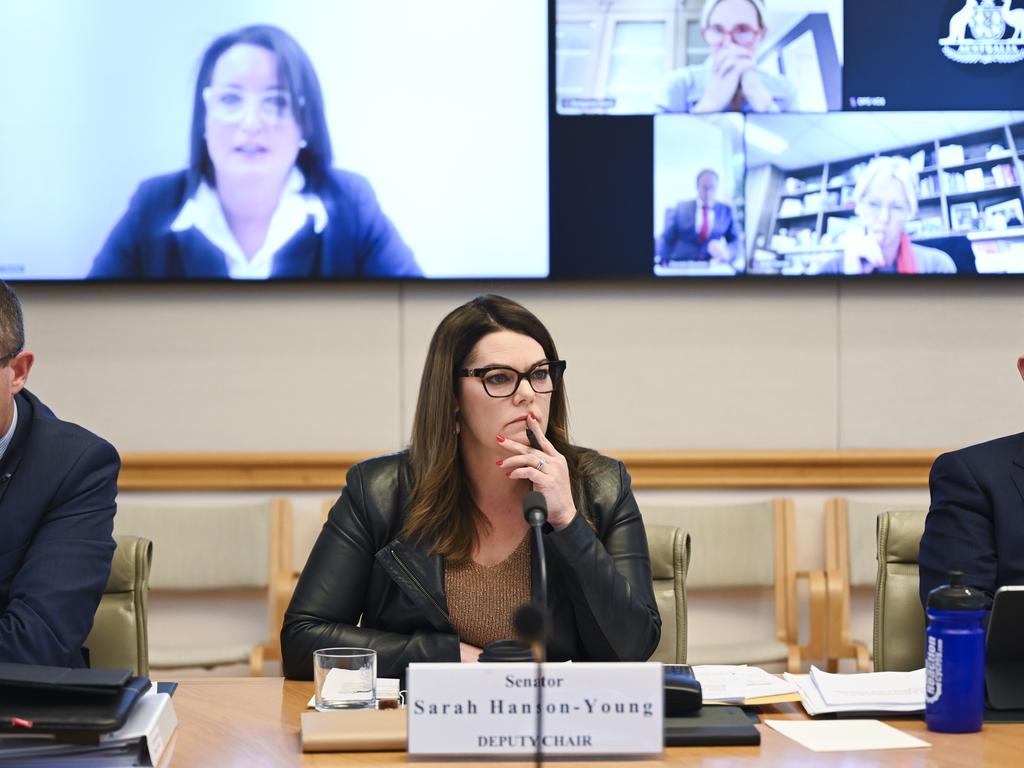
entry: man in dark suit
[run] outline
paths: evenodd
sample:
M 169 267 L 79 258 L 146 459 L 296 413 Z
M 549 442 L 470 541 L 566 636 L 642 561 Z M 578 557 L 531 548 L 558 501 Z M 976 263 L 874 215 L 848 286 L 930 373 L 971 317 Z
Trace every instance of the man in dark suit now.
M 109 576 L 114 548 L 112 533 L 119 459 L 112 445 L 76 425 L 58 420 L 41 401 L 24 388 L 34 360 L 33 353 L 24 349 L 24 327 L 20 303 L 11 289 L 0 280 L 0 516 L 0 662 L 25 663 L 77 667 L 87 666 L 82 646 L 92 626 L 93 617 Z
M 718 175 L 714 170 L 704 169 L 697 176 L 697 199 L 681 202 L 667 210 L 664 230 L 657 243 L 656 258 L 660 264 L 666 265 L 673 261 L 705 261 L 714 260 L 732 264 L 736 257 L 739 246 L 739 234 L 733 210 L 728 204 L 716 200 L 718 185 Z
M 1024 432 L 979 444 L 941 455 L 934 462 L 930 476 L 931 503 L 919 552 L 921 601 L 925 604 L 929 591 L 948 582 L 950 570 L 963 570 L 965 583 L 983 590 L 990 599 L 1000 586 L 1024 584 Z M 1024 378 L 1024 355 L 1018 361 L 1018 369 Z

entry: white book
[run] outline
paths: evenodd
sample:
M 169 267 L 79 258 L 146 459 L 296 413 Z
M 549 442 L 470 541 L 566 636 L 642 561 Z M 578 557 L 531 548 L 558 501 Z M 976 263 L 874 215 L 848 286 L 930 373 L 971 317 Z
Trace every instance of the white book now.
M 960 165 L 964 163 L 964 149 L 962 145 L 956 144 L 947 144 L 939 147 L 938 154 L 939 165 L 946 166 Z
M 964 171 L 964 179 L 967 191 L 980 191 L 985 188 L 984 179 L 984 171 L 980 168 L 974 168 Z

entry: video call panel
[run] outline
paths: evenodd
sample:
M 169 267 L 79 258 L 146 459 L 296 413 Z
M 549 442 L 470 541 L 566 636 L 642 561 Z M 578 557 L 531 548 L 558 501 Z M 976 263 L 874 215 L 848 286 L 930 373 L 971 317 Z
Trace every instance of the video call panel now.
M 1024 144 L 1024 112 L 922 112 L 747 116 L 746 191 L 744 203 L 750 247 L 748 273 L 786 275 L 895 273 L 910 274 L 1024 273 L 1024 225 L 1020 165 Z
M 843 31 L 842 0 L 732 0 L 707 5 L 660 0 L 606 4 L 576 0 L 557 0 L 555 50 L 556 113 L 561 114 L 606 114 L 703 113 L 733 110 L 746 111 L 819 112 L 842 109 Z
M 1008 59 L 1023 45 L 1012 24 L 1015 2 L 1024 18 L 1024 0 L 969 0 L 970 16 L 949 57 L 951 41 L 935 36 L 933 49 L 987 96 L 968 106 L 925 66 L 892 65 L 882 77 L 861 11 L 878 4 L 873 18 L 904 25 L 940 14 L 947 33 L 952 16 L 965 5 L 937 11 L 934 4 L 906 2 L 897 13 L 873 0 L 855 5 L 858 14 L 844 14 L 840 2 L 809 10 L 806 3 L 721 0 L 676 4 L 640 3 L 595 4 L 559 0 L 552 5 L 552 150 L 553 212 L 563 199 L 590 210 L 595 236 L 583 258 L 614 269 L 602 273 L 673 278 L 750 276 L 1024 274 L 1024 216 L 1021 160 L 1024 154 L 1023 114 L 1007 107 L 1024 107 L 1023 87 L 1002 88 L 1024 65 Z M 649 83 L 671 81 L 679 67 L 710 66 L 708 39 L 754 40 L 750 30 L 769 21 L 778 30 L 787 12 L 799 7 L 806 15 L 825 14 L 841 68 L 839 99 L 825 97 L 825 108 L 785 110 L 777 103 L 760 112 L 736 79 L 734 99 L 711 115 L 660 110 L 651 100 L 658 89 Z M 892 91 L 862 90 L 851 102 L 849 84 L 869 82 L 869 75 L 892 86 Z M 909 83 L 922 98 L 893 110 L 893 95 Z M 984 46 L 989 63 L 955 60 L 958 50 L 977 53 Z M 565 256 L 554 218 L 552 266 Z M 636 88 L 629 90 L 620 76 L 631 57 Z M 629 99 L 607 100 L 615 83 Z M 826 79 L 819 54 L 816 78 Z M 625 147 L 627 125 L 635 145 Z M 733 15 L 724 21 L 716 15 L 725 9 Z M 628 155 L 634 161 L 628 167 L 617 159 Z M 797 13 L 788 23 L 807 21 Z
M 450 278 L 543 278 L 549 274 L 547 58 L 547 6 L 542 0 L 506 4 L 473 0 L 367 2 L 363 0 L 221 0 L 156 4 L 122 0 L 87 3 L 65 0 L 0 4 L 0 27 L 9 31 L 0 53 L 4 100 L 0 126 L 0 279 L 103 280 Z M 256 23 L 278 27 L 300 49 L 288 72 L 303 77 L 308 70 L 320 83 L 322 110 L 311 92 L 281 86 L 282 72 L 269 67 L 269 82 L 253 82 L 259 61 L 218 57 L 210 81 L 196 86 L 203 54 L 218 37 Z M 262 185 L 262 165 L 277 168 L 280 199 L 247 208 L 246 193 Z M 334 159 L 314 189 L 316 163 L 303 164 L 327 139 Z M 189 174 L 196 137 L 209 156 L 206 174 Z M 237 234 L 251 218 L 266 237 Z M 203 108 L 206 120 L 193 121 L 196 106 Z

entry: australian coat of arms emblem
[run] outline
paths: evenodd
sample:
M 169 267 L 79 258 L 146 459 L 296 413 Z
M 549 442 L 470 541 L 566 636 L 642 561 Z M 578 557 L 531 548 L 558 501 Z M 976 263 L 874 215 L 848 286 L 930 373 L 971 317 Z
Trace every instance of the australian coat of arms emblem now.
M 954 61 L 967 64 L 1011 63 L 1024 60 L 1024 8 L 1010 8 L 1014 0 L 966 0 L 964 6 L 953 14 L 949 22 L 948 36 L 940 39 L 939 43 L 945 56 Z

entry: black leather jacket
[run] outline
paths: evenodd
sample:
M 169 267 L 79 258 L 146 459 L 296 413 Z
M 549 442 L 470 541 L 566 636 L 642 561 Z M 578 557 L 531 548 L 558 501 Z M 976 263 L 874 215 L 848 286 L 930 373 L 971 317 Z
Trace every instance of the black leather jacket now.
M 423 661 L 460 661 L 460 640 L 448 620 L 443 558 L 397 537 L 409 504 L 410 476 L 406 452 L 365 461 L 350 468 L 346 485 L 317 540 L 300 577 L 284 619 L 281 637 L 284 674 L 290 678 L 311 679 L 313 652 L 318 648 L 351 646 L 374 648 L 378 654 L 378 677 L 403 677 L 407 663 Z M 658 645 L 661 623 L 653 592 L 649 555 L 642 519 L 630 486 L 629 476 L 621 462 L 598 455 L 586 480 L 579 510 L 595 524 L 592 529 L 580 514 L 560 532 L 547 527 L 545 537 L 551 620 L 546 652 L 550 661 L 645 661 Z M 535 552 L 533 578 L 538 579 Z

